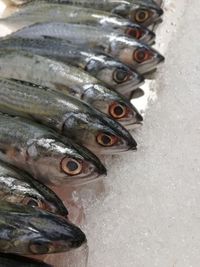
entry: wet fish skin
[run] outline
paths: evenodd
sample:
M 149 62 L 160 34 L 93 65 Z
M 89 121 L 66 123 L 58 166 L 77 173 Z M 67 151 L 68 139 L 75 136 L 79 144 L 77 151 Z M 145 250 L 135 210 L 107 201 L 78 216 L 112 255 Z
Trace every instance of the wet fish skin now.
M 42 2 L 38 3 L 36 2 L 32 2 L 27 5 L 24 5 L 20 8 L 14 11 L 11 14 L 0 19 L 0 23 L 8 27 L 15 30 L 37 23 L 41 23 L 53 21 L 74 24 L 82 24 L 87 25 L 98 26 L 104 29 L 109 29 L 116 32 L 120 34 L 126 34 L 131 37 L 138 39 L 145 42 L 149 44 L 153 43 L 155 39 L 155 34 L 148 29 L 138 24 L 131 22 L 116 15 L 113 15 L 108 12 L 97 10 L 90 9 L 76 6 L 66 5 L 62 5 L 55 3 Z
M 6 55 L 6 53 L 12 53 L 16 51 L 23 50 L 35 54 L 55 59 L 75 66 L 80 68 L 84 70 L 102 82 L 107 86 L 116 90 L 121 94 L 125 94 L 135 88 L 142 84 L 144 80 L 143 76 L 136 71 L 130 68 L 126 65 L 118 61 L 113 58 L 101 53 L 96 53 L 91 50 L 84 50 L 78 47 L 73 46 L 64 41 L 59 42 L 55 39 L 51 38 L 49 41 L 48 38 L 38 40 L 34 39 L 9 38 L 7 39 L 1 39 L 0 44 L 1 57 Z
M 133 105 L 125 98 L 113 90 L 108 89 L 100 84 L 99 81 L 84 71 L 78 68 L 39 56 L 25 52 L 9 52 L 3 51 L 0 55 L 0 76 L 6 78 L 20 80 L 48 87 L 61 92 L 67 95 L 73 95 L 79 99 L 83 100 L 119 121 L 124 125 L 131 125 L 140 122 L 142 117 Z M 116 110 L 120 111 L 117 113 L 114 111 Z
M 23 255 L 33 255 L 48 254 L 68 251 L 77 248 L 86 243 L 86 236 L 79 228 L 69 222 L 64 218 L 60 216 L 28 206 L 1 201 L 0 204 L 0 253 L 9 253 Z
M 50 23 L 37 24 L 24 28 L 12 34 L 11 37 L 32 38 L 30 39 L 36 38 L 37 39 L 49 37 L 54 38 L 63 39 L 74 45 L 81 47 L 86 47 L 100 52 L 105 53 L 115 58 L 137 70 L 139 73 L 144 74 L 149 71 L 156 68 L 159 63 L 164 61 L 164 57 L 154 49 L 143 43 L 123 35 L 119 35 L 110 31 L 105 31 L 97 27 L 81 25 L 75 25 L 62 23 L 48 22 Z
M 4 114 L 0 114 L 0 160 L 25 171 L 35 178 L 46 184 L 57 185 L 80 180 L 86 180 L 98 177 L 98 176 L 106 173 L 106 169 L 102 164 L 99 159 L 85 148 L 74 144 L 68 139 L 61 136 L 57 135 L 49 129 L 18 117 L 12 117 Z M 68 165 L 69 162 L 78 164 L 78 168 L 81 168 L 77 174 L 70 172 Z M 54 202 L 55 196 L 50 195 L 50 192 L 45 192 L 50 201 Z M 57 204 L 62 212 L 63 209 L 58 201 Z
M 25 85 L 20 82 L 3 79 L 0 82 L 0 92 L 1 96 L 0 103 L 0 111 L 8 113 L 12 115 L 17 115 L 37 121 L 71 138 L 78 143 L 86 146 L 92 150 L 101 153 L 117 153 L 120 151 L 125 151 L 131 149 L 136 149 L 137 144 L 128 131 L 120 124 L 106 115 L 94 109 L 85 103 L 73 97 L 64 95 L 54 91 L 44 88 L 39 88 L 35 86 Z
M 53 267 L 48 264 L 44 263 L 40 261 L 39 261 L 24 257 L 11 254 L 6 254 L 0 253 L 0 267 L 35 267 Z
M 113 13 L 130 20 L 131 21 L 138 23 L 145 26 L 149 26 L 150 25 L 160 18 L 163 14 L 163 10 L 152 0 L 121 0 L 115 1 L 109 0 L 102 2 L 103 1 L 93 0 L 45 0 L 48 2 L 76 5 L 84 7 L 87 7 L 99 10 L 102 10 Z
M 0 200 L 6 201 L 8 202 L 21 204 L 35 207 L 52 212 L 65 217 L 68 215 L 68 212 L 64 205 L 57 195 L 51 190 L 47 187 L 41 183 L 20 170 L 13 167 L 0 161 Z

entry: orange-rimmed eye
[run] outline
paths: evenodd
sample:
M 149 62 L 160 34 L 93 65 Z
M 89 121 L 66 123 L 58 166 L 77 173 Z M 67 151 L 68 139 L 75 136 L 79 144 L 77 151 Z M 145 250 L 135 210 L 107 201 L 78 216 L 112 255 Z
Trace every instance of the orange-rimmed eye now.
M 116 102 L 115 102 L 111 104 L 109 108 L 109 112 L 110 116 L 111 116 L 115 119 L 120 119 L 124 118 L 127 114 L 128 110 L 126 109 L 128 108 Z
M 117 83 L 119 84 L 125 82 L 129 79 L 129 74 L 127 73 L 128 72 L 122 69 L 118 69 L 114 71 L 113 74 L 113 80 Z
M 136 11 L 135 16 L 135 21 L 139 23 L 142 23 L 146 21 L 150 16 L 150 12 L 146 10 L 142 9 L 140 9 Z
M 64 172 L 69 175 L 72 176 L 80 174 L 83 168 L 82 164 L 78 161 L 72 158 L 64 158 L 61 162 L 61 167 Z
M 143 34 L 143 32 L 136 28 L 128 28 L 125 33 L 127 34 L 127 35 L 139 40 L 142 36 Z
M 116 136 L 105 134 L 107 133 L 99 133 L 97 136 L 97 140 L 98 144 L 99 144 L 105 147 L 110 147 L 114 145 L 118 142 L 118 138 Z
M 146 61 L 151 58 L 152 58 L 152 54 L 147 50 L 143 48 L 138 48 L 140 49 L 135 50 L 133 55 L 133 59 L 139 63 L 145 62 Z

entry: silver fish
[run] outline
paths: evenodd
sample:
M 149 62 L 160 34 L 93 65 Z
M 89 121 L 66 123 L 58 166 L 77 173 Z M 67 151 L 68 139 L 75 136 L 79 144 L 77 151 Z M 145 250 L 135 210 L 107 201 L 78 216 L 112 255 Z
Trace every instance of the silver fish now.
M 6 254 L 0 253 L 0 267 L 34 267 L 53 267 L 51 266 L 40 261 L 39 261 L 24 257 L 11 254 Z
M 36 55 L 21 51 L 9 52 L 3 51 L 0 55 L 0 76 L 6 78 L 20 80 L 48 87 L 54 90 L 59 91 L 67 95 L 71 95 L 77 98 L 85 101 L 101 111 L 104 112 L 124 125 L 127 126 L 140 123 L 142 121 L 142 117 L 133 105 L 125 98 L 116 92 L 105 87 L 96 79 L 84 71 L 78 68 Z
M 27 206 L 1 201 L 0 204 L 0 252 L 24 255 L 33 255 L 48 254 L 68 251 L 77 248 L 86 243 L 86 236 L 79 228 L 72 224 L 62 217 L 42 210 Z
M 0 40 L 0 49 L 4 51 L 1 52 L 2 56 L 5 50 L 9 52 L 22 50 L 43 56 L 51 58 L 71 64 L 84 70 L 101 81 L 105 83 L 105 85 L 118 91 L 119 93 L 124 94 L 131 91 L 139 86 L 144 80 L 143 76 L 141 76 L 137 71 L 133 70 L 126 65 L 118 61 L 113 58 L 101 53 L 96 53 L 91 50 L 85 50 L 78 47 L 73 46 L 64 41 L 59 41 L 59 42 L 55 39 L 48 40 L 47 38 L 43 39 L 38 39 L 9 38 L 7 39 L 5 38 Z
M 64 205 L 57 195 L 51 190 L 47 187 L 41 183 L 20 170 L 10 166 L 0 161 L 0 201 L 4 200 L 8 202 L 21 204 L 35 207 L 51 212 L 56 213 L 59 215 L 67 217 L 68 212 Z
M 130 134 L 121 124 L 102 113 L 94 109 L 85 103 L 73 97 L 64 95 L 48 89 L 24 84 L 20 82 L 1 79 L 0 82 L 0 93 L 1 97 L 0 102 L 0 111 L 15 115 L 15 114 L 35 120 L 71 138 L 75 141 L 90 148 L 93 151 L 98 151 L 98 153 L 112 153 L 132 149 L 136 149 L 137 144 Z
M 37 24 L 24 28 L 10 35 L 14 37 L 29 38 L 36 38 L 36 39 L 48 37 L 63 39 L 74 45 L 95 49 L 101 52 L 106 53 L 110 55 L 124 63 L 129 65 L 134 68 L 142 74 L 150 71 L 156 68 L 157 65 L 164 60 L 164 57 L 160 55 L 157 51 L 143 43 L 123 35 L 119 35 L 110 31 L 105 31 L 97 27 L 81 25 L 75 25 L 63 23 L 59 23 L 49 22 L 50 23 Z
M 155 22 L 159 17 L 163 15 L 163 10 L 152 0 L 110 0 L 98 1 L 100 0 L 45 0 L 50 3 L 55 3 L 75 5 L 94 9 L 107 11 L 125 18 L 143 25 L 148 26 Z M 30 2 L 29 0 L 4 0 L 4 1 L 18 5 L 18 4 L 22 4 Z M 34 1 L 37 3 L 42 1 Z
M 113 15 L 107 12 L 80 7 L 76 6 L 66 5 L 62 5 L 55 3 L 42 2 L 38 3 L 36 2 L 32 2 L 14 11 L 8 16 L 4 16 L 0 21 L 8 27 L 15 30 L 32 24 L 53 21 L 57 22 L 61 22 L 73 24 L 83 24 L 87 25 L 100 26 L 101 28 L 108 29 L 115 31 L 122 34 L 126 34 L 131 37 L 138 39 L 149 44 L 153 43 L 155 39 L 155 34 L 148 29 L 138 24 L 131 22 L 116 15 Z
M 149 26 L 150 25 L 159 19 L 163 14 L 163 10 L 152 0 L 114 0 L 116 1 L 110 0 L 101 1 L 95 0 L 45 0 L 48 2 L 58 3 L 65 4 L 76 5 L 84 7 L 87 7 L 99 10 L 102 10 L 113 13 L 130 20 L 131 21 L 145 26 Z
M 106 170 L 98 158 L 86 149 L 77 145 L 73 144 L 73 142 L 63 137 L 56 134 L 49 129 L 21 118 L 0 114 L 0 159 L 5 162 L 27 172 L 35 178 L 46 184 L 51 184 L 56 185 L 79 180 L 86 180 L 98 177 L 98 176 L 106 173 Z

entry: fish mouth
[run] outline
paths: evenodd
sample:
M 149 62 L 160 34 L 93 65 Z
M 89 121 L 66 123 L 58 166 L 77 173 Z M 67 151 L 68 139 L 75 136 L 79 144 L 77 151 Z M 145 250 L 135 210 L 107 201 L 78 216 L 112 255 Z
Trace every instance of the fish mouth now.
M 137 112 L 135 116 L 133 118 L 128 120 L 129 119 L 120 122 L 120 121 L 118 122 L 122 123 L 123 126 L 129 129 L 132 127 L 134 127 L 136 125 L 142 125 L 143 120 L 143 116 Z
M 156 38 L 156 34 L 152 31 L 150 30 L 146 32 L 146 34 L 139 40 L 149 45 L 155 44 L 154 43 Z

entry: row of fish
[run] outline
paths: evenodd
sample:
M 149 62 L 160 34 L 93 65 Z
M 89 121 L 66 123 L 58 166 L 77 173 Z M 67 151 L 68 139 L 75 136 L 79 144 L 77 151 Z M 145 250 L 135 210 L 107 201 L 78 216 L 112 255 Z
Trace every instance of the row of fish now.
M 146 77 L 151 77 L 160 63 L 164 61 L 164 57 L 151 46 L 155 43 L 155 34 L 152 30 L 160 23 L 163 12 L 161 0 L 103 0 L 4 0 L 7 6 L 0 23 L 8 28 L 11 33 L 0 39 L 0 230 L 0 261 L 6 266 L 46 266 L 45 264 L 14 256 L 12 254 L 27 255 L 35 255 L 62 252 L 79 247 L 86 242 L 86 235 L 68 219 L 68 211 L 60 199 L 49 187 L 90 181 L 107 174 L 107 169 L 101 161 L 101 155 L 114 154 L 130 150 L 137 151 L 137 143 L 130 132 L 143 123 L 143 117 L 131 102 L 131 98 L 143 96 L 144 91 L 138 87 L 144 83 Z

